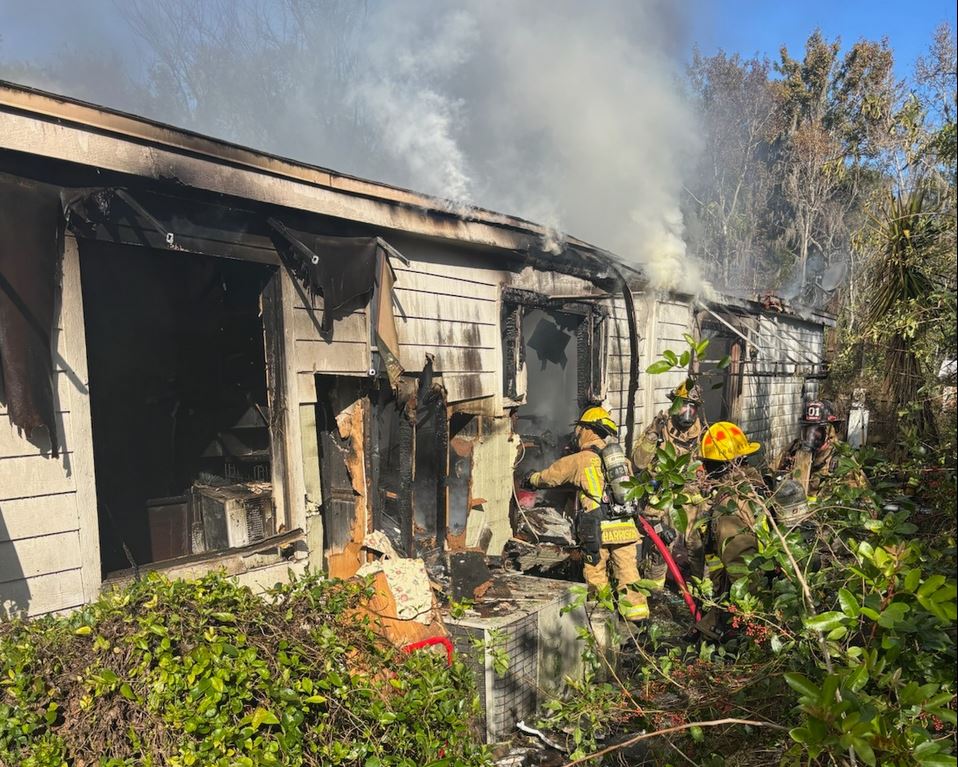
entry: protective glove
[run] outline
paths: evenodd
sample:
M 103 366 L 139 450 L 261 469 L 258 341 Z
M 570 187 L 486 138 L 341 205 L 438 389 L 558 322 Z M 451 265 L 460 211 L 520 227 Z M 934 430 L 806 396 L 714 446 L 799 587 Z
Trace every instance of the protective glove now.
M 670 546 L 677 536 L 675 529 L 670 526 L 663 517 L 659 519 L 653 528 L 656 533 L 666 546 Z
M 534 490 L 538 488 L 532 481 L 532 477 L 535 472 L 529 471 L 523 474 L 519 482 L 520 488 L 530 490 Z

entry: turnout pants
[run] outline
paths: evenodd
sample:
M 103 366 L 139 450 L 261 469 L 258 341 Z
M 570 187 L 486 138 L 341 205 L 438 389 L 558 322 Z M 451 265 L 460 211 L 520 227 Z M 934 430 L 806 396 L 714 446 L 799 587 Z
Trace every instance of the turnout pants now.
M 637 566 L 638 543 L 621 544 L 601 545 L 599 553 L 599 562 L 594 565 L 584 564 L 584 578 L 591 591 L 596 591 L 610 584 L 607 568 L 611 565 L 617 588 L 618 608 L 621 615 L 628 620 L 644 620 L 650 616 L 646 596 L 640 591 L 629 589 L 630 585 L 637 584 L 640 578 Z

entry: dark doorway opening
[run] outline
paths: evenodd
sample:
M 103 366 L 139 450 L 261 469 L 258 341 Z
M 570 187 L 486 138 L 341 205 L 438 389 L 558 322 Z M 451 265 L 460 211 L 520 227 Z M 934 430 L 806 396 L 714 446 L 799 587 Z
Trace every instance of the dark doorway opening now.
M 584 320 L 584 316 L 565 312 L 531 308 L 524 312 L 522 327 L 527 377 L 525 402 L 518 410 L 518 419 L 523 433 L 557 437 L 567 434 L 579 414 L 578 347 L 578 329 Z
M 275 267 L 232 260 L 83 240 L 80 259 L 90 383 L 91 410 L 103 573 L 162 560 L 245 544 L 276 532 L 271 491 L 272 465 L 261 294 L 275 272 Z
M 699 362 L 699 375 L 703 399 L 703 414 L 707 423 L 714 423 L 720 421 L 735 421 L 738 417 L 738 401 L 742 388 L 744 342 L 723 325 L 710 320 L 700 320 L 700 339 L 710 339 L 706 359 Z M 723 367 L 719 365 L 727 356 L 728 364 Z

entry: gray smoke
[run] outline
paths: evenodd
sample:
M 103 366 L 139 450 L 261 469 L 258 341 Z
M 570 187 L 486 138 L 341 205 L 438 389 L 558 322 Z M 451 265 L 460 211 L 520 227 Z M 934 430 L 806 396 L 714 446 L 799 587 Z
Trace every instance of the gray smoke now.
M 681 88 L 684 5 L 662 0 L 611 0 L 586 4 L 573 0 L 510 0 L 369 2 L 365 4 L 335 0 L 128 0 L 122 4 L 88 0 L 83 17 L 83 49 L 64 52 L 51 38 L 49 12 L 35 21 L 46 25 L 45 42 L 34 51 L 0 45 L 0 72 L 49 88 L 302 160 L 444 197 L 459 206 L 477 205 L 529 218 L 555 230 L 551 247 L 567 232 L 615 252 L 629 262 L 643 266 L 655 286 L 699 290 L 699 271 L 685 258 L 684 227 L 678 204 L 684 173 L 697 146 L 695 124 Z M 25 2 L 18 11 L 20 25 L 30 15 Z M 97 51 L 109 39 L 113 58 Z

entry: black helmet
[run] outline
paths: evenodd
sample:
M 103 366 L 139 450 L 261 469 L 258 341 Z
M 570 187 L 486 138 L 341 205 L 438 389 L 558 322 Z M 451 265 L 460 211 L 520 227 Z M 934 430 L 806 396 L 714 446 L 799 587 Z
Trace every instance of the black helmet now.
M 800 422 L 804 425 L 820 425 L 834 424 L 841 421 L 834 403 L 828 400 L 812 400 L 806 402 L 803 410 L 803 414 Z

